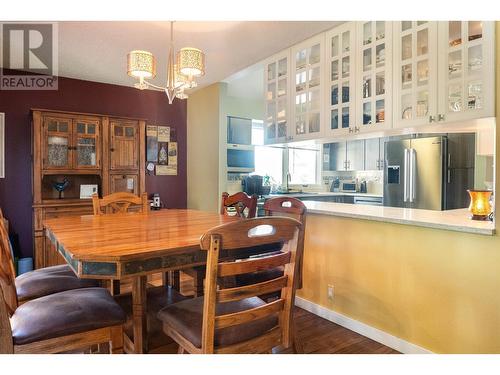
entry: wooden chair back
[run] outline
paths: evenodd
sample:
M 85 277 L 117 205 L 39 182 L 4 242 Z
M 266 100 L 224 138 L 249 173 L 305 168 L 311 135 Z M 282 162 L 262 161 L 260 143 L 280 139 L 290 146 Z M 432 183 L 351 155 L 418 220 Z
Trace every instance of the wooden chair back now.
M 305 233 L 306 217 L 307 209 L 304 203 L 299 199 L 291 197 L 277 197 L 266 200 L 263 207 L 267 216 L 282 216 L 294 218 L 302 223 L 302 228 L 299 234 L 297 257 L 297 262 L 299 265 L 299 270 L 297 276 L 296 274 L 297 289 L 301 289 L 303 281 L 302 275 L 303 271 L 304 235 Z
M 257 196 L 255 195 L 250 196 L 243 192 L 239 192 L 230 196 L 226 191 L 222 195 L 221 208 L 220 212 L 223 216 L 228 214 L 227 207 L 234 207 L 236 210 L 236 215 L 240 217 L 252 218 L 256 217 L 257 207 Z M 245 216 L 245 209 L 249 209 Z
M 11 256 L 8 235 L 3 220 L 0 220 L 0 288 L 2 291 L 5 305 L 9 314 L 12 315 L 17 308 L 18 304 L 17 295 L 15 284 L 15 271 Z
M 92 197 L 94 214 L 94 215 L 98 215 L 118 213 L 127 213 L 130 207 L 138 207 L 140 212 L 144 213 L 148 213 L 150 210 L 146 192 L 142 193 L 141 196 L 137 196 L 131 193 L 125 192 L 118 192 L 106 196 L 100 199 L 95 192 Z
M 301 225 L 298 221 L 290 218 L 276 217 L 263 217 L 229 223 L 212 229 L 205 233 L 201 238 L 201 248 L 208 251 L 203 314 L 202 339 L 202 353 L 267 352 L 277 345 L 290 346 L 292 338 L 290 333 L 293 303 L 295 296 L 294 279 L 297 269 L 296 258 L 298 238 Z M 274 315 L 278 317 L 278 325 L 262 336 L 242 343 L 224 347 L 214 347 L 214 340 L 215 330 L 246 323 Z M 244 286 L 217 290 L 217 278 L 237 275 L 275 268 L 284 265 L 284 274 L 274 279 Z M 281 295 L 279 299 L 256 308 L 235 313 L 216 316 L 215 312 L 216 304 L 239 300 L 281 290 Z M 231 250 L 263 245 L 272 243 L 283 243 L 281 251 L 266 257 L 253 258 L 237 261 L 219 263 L 219 255 L 221 251 L 227 251 L 229 258 Z

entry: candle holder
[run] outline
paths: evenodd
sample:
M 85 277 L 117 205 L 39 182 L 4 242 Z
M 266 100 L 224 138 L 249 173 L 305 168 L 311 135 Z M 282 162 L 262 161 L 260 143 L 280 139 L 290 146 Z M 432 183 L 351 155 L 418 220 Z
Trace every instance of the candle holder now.
M 471 220 L 478 220 L 482 221 L 486 220 L 490 220 L 490 214 L 492 213 L 492 209 L 490 201 L 491 196 L 493 192 L 490 190 L 467 190 L 470 196 L 471 200 L 469 207 L 469 211 L 471 212 Z

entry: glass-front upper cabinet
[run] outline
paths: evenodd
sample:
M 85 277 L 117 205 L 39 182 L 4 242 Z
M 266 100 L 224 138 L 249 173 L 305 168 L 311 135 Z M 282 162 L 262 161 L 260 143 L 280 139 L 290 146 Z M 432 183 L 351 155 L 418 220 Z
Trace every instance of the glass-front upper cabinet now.
M 70 169 L 72 166 L 71 153 L 72 147 L 71 143 L 72 125 L 72 121 L 70 118 L 60 117 L 44 117 L 43 122 L 43 136 L 42 145 L 44 150 L 43 154 L 43 167 L 45 170 L 54 169 Z
M 447 121 L 465 120 L 475 118 L 494 116 L 494 22 L 484 21 L 450 21 L 446 22 L 439 22 L 438 36 L 439 52 L 439 97 L 438 120 Z
M 75 119 L 74 122 L 74 155 L 74 163 L 73 161 L 74 168 L 81 169 L 100 169 L 100 147 L 98 147 L 99 143 L 100 127 L 100 120 Z
M 292 112 L 289 141 L 293 141 L 317 138 L 321 137 L 322 127 L 323 88 L 324 60 L 324 33 L 293 47 L 291 55 L 292 62 L 291 66 L 292 70 L 292 85 L 291 83 L 292 101 L 291 106 Z
M 44 150 L 43 165 L 43 170 L 65 170 L 100 169 L 100 154 L 101 150 L 100 141 L 100 120 L 94 118 L 74 117 L 76 118 L 50 116 L 43 119 L 43 135 L 42 146 Z
M 326 33 L 326 65 L 327 75 L 325 91 L 326 92 L 325 101 L 326 111 L 325 134 L 329 134 L 333 135 L 354 132 L 356 121 L 355 107 L 356 103 L 356 82 L 355 84 L 356 73 L 355 69 L 356 65 L 356 26 L 355 22 L 349 22 Z
M 392 111 L 392 22 L 384 21 L 368 21 L 366 22 L 357 22 L 357 72 L 356 93 L 358 105 L 357 112 L 357 126 L 354 131 L 373 131 L 391 128 Z
M 288 102 L 290 97 L 289 92 L 290 63 L 289 48 L 287 50 L 273 56 L 264 63 L 264 77 L 265 105 L 264 140 L 265 144 L 281 143 L 287 141 L 287 132 L 289 120 L 288 110 L 289 106 Z
M 437 67 L 438 61 L 437 38 L 437 22 L 419 21 L 399 21 L 394 23 L 394 46 L 393 61 L 394 69 L 393 73 L 394 91 L 394 114 L 393 118 L 395 127 L 404 127 L 430 123 L 437 120 L 437 80 L 438 74 Z

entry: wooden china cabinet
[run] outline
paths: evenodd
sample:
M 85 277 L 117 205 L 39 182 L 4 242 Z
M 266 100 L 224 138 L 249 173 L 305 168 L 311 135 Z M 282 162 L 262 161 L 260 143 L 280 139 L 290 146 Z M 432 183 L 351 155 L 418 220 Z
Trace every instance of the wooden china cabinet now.
M 92 199 L 80 199 L 80 185 L 87 184 L 97 185 L 100 196 L 122 191 L 140 194 L 145 191 L 145 119 L 123 118 L 104 115 L 32 109 L 32 160 L 33 182 L 33 216 L 35 268 L 39 268 L 64 263 L 62 258 L 54 248 L 46 248 L 42 223 L 47 218 L 92 214 Z M 58 183 L 66 186 L 61 195 L 54 187 Z

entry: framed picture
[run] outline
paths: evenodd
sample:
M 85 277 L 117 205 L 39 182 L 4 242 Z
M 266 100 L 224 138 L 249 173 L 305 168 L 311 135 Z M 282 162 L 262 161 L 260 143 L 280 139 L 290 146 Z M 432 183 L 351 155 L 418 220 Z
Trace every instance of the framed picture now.
M 5 176 L 5 128 L 5 115 L 4 113 L 0 113 L 0 178 L 4 178 Z

